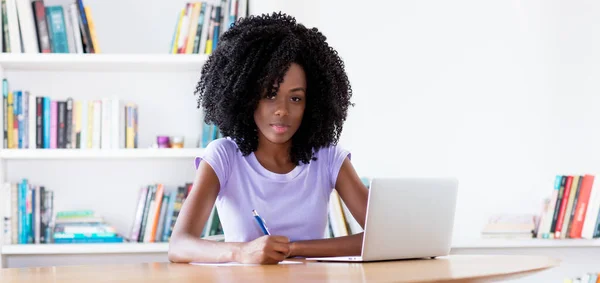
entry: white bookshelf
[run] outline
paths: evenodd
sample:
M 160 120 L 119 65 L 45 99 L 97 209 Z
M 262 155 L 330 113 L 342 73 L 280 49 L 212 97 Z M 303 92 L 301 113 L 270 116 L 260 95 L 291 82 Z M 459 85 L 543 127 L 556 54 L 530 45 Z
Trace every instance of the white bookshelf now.
M 62 159 L 66 160 L 77 159 L 157 159 L 194 158 L 202 153 L 203 148 L 153 148 L 141 149 L 136 149 L 10 149 L 0 151 L 0 159 L 7 160 L 41 160 L 54 159 L 58 160 Z
M 600 248 L 600 239 L 595 239 L 591 240 L 585 239 L 529 239 L 474 239 L 472 240 L 466 240 L 453 243 L 452 248 L 455 249 L 492 249 L 527 248 L 570 248 L 589 247 L 587 248 L 595 247 Z
M 0 65 L 4 70 L 27 71 L 95 71 L 112 72 L 116 71 L 171 72 L 179 72 L 200 71 L 202 64 L 207 59 L 207 55 L 191 54 L 61 54 L 57 53 L 49 54 L 40 54 L 32 53 L 14 54 L 0 53 Z
M 101 216 L 121 234 L 128 238 L 135 215 L 139 188 L 150 184 L 161 183 L 170 189 L 192 182 L 195 175 L 194 159 L 204 151 L 197 144 L 201 137 L 202 113 L 197 107 L 197 97 L 193 95 L 203 64 L 208 59 L 206 55 L 156 54 L 0 54 L 0 76 L 8 80 L 10 90 L 28 90 L 32 96 L 47 96 L 54 100 L 64 100 L 69 97 L 75 100 L 92 100 L 106 98 L 117 98 L 137 104 L 139 112 L 138 148 L 64 149 L 0 149 L 0 184 L 7 182 L 15 183 L 26 177 L 31 184 L 42 185 L 54 192 L 54 212 L 64 210 L 91 209 Z M 92 262 L 111 260 L 103 256 L 110 254 L 129 262 L 137 260 L 163 260 L 168 250 L 168 243 L 52 244 L 3 245 L 4 241 L 0 238 L 0 267 L 73 263 L 73 261 Z M 184 137 L 184 148 L 153 148 L 157 135 L 180 136 Z M 0 200 L 0 212 L 6 203 Z

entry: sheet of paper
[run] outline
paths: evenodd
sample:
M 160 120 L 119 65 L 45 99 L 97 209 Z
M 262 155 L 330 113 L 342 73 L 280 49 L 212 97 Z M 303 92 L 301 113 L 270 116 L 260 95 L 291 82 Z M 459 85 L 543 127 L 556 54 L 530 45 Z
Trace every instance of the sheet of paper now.
M 214 266 L 258 266 L 261 264 L 247 264 L 234 262 L 220 263 L 209 263 L 197 262 L 193 262 L 189 264 L 195 265 Z M 294 261 L 282 261 L 278 263 L 281 264 L 302 264 L 302 262 Z

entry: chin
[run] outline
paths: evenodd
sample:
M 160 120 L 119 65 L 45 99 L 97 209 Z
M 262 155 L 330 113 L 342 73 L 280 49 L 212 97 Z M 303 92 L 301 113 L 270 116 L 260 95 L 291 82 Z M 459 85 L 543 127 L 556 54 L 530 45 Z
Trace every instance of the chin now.
M 275 144 L 284 144 L 291 141 L 291 137 L 278 135 L 269 135 L 265 137 L 271 142 Z

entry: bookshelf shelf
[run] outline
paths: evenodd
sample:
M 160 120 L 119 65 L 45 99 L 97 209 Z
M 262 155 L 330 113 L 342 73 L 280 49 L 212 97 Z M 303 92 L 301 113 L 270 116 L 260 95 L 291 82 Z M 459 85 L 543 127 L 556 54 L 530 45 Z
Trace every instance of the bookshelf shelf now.
M 168 250 L 168 243 L 100 243 L 96 244 L 38 244 L 8 245 L 2 246 L 2 255 L 41 255 L 64 254 L 111 254 L 118 253 L 122 254 L 127 253 L 166 253 Z
M 181 72 L 200 71 L 204 62 L 208 59 L 208 55 L 190 54 L 98 54 L 50 53 L 42 54 L 34 53 L 30 54 L 26 53 L 4 53 L 0 55 L 0 66 L 6 71 L 85 71 L 100 72 L 104 71 L 119 72 L 126 71 L 149 72 Z
M 24 160 L 47 159 L 120 159 L 165 158 L 193 158 L 201 154 L 203 150 L 202 148 L 153 148 L 141 149 L 136 149 L 6 149 L 0 150 L 0 159 L 9 160 Z
M 580 247 L 584 248 L 595 247 L 600 247 L 600 239 L 595 239 L 591 240 L 585 239 L 475 239 L 473 240 L 469 240 L 453 243 L 452 248 L 455 249 L 482 249 L 489 248 L 493 249 L 500 248 L 575 248 Z

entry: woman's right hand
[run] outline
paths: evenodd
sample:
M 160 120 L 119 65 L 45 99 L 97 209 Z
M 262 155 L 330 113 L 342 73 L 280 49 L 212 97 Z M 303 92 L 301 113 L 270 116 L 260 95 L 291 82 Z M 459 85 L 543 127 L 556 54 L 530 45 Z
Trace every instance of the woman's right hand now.
M 285 259 L 290 254 L 290 242 L 288 238 L 284 236 L 270 236 L 266 235 L 246 243 L 242 243 L 239 252 L 237 261 L 241 263 L 262 264 L 276 264 Z

